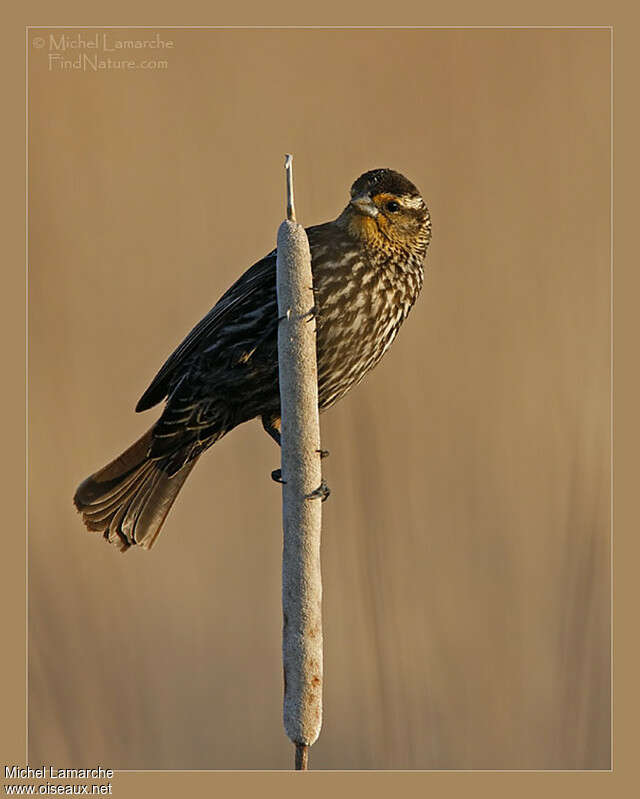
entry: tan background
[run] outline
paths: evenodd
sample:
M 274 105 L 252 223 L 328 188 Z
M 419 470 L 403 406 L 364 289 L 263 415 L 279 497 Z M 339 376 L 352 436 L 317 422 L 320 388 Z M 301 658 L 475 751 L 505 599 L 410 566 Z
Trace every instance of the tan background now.
M 214 448 L 192 475 L 153 552 L 121 555 L 84 532 L 69 502 L 76 484 L 150 424 L 131 411 L 162 359 L 244 268 L 272 247 L 282 208 L 282 152 L 295 152 L 298 215 L 309 225 L 337 215 L 353 178 L 369 167 L 392 165 L 418 183 L 433 213 L 434 233 L 424 294 L 384 364 L 323 420 L 323 441 L 332 453 L 325 470 L 334 494 L 325 507 L 323 554 L 325 597 L 325 725 L 312 754 L 314 768 L 609 768 L 609 31 L 206 31 L 162 32 L 176 42 L 167 71 L 99 74 L 47 72 L 45 51 L 32 51 L 30 70 L 30 762 L 100 763 L 117 768 L 288 768 L 292 756 L 280 722 L 279 492 L 267 477 L 279 455 L 255 423 L 238 430 Z

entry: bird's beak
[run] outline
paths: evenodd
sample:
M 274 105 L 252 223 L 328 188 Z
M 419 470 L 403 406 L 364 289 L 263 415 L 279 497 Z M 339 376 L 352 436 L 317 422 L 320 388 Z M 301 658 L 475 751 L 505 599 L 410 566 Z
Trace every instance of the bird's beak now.
M 350 201 L 350 205 L 355 209 L 357 213 L 367 216 L 375 218 L 379 212 L 369 195 L 366 194 L 355 197 Z

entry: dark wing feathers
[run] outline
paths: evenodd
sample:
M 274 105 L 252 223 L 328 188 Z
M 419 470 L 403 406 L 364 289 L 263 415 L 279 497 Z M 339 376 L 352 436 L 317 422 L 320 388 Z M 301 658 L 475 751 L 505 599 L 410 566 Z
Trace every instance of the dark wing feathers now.
M 247 270 L 229 289 L 209 312 L 192 330 L 167 360 L 140 399 L 136 406 L 136 412 L 144 411 L 154 406 L 167 396 L 171 382 L 176 372 L 191 354 L 206 343 L 208 339 L 214 338 L 221 327 L 236 307 L 258 290 L 264 290 L 265 281 L 272 280 L 275 287 L 275 273 L 276 255 L 275 250 Z

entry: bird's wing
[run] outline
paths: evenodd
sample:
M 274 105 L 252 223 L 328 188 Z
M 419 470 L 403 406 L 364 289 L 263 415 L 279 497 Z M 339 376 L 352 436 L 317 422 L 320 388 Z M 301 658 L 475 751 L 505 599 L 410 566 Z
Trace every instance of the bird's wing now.
M 206 347 L 215 341 L 219 330 L 233 313 L 236 308 L 259 290 L 264 290 L 266 282 L 272 281 L 275 292 L 276 251 L 274 250 L 247 270 L 229 289 L 209 312 L 192 330 L 167 360 L 140 399 L 136 406 L 136 411 L 140 412 L 149 409 L 166 397 L 173 379 L 186 359 L 197 349 Z

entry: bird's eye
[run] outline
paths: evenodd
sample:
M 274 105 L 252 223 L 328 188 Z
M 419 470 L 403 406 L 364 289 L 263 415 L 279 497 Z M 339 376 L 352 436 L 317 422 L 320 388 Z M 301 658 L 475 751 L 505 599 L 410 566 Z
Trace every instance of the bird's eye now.
M 400 207 L 399 203 L 395 201 L 389 201 L 386 205 L 386 210 L 393 213 L 398 211 Z

